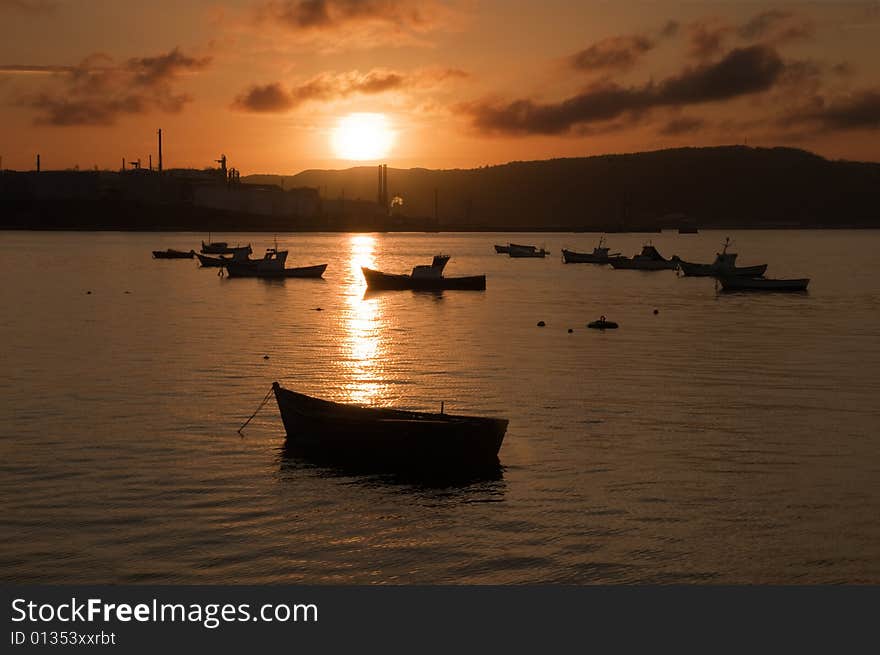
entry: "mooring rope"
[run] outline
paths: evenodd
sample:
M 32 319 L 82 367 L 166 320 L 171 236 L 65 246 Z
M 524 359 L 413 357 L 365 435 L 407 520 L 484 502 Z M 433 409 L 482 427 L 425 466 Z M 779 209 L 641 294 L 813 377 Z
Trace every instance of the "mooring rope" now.
M 260 404 L 255 411 L 245 422 L 238 430 L 238 433 L 243 435 L 242 431 L 258 413 L 268 401 L 273 392 L 273 388 L 271 386 L 266 395 L 263 399 Z

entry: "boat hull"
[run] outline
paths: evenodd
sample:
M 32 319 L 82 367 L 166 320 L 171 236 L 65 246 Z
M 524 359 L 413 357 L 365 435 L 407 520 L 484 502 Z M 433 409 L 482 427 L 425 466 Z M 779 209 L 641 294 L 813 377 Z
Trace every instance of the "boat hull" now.
M 201 267 L 222 267 L 227 265 L 231 260 L 231 258 L 215 257 L 207 256 L 196 252 L 196 256 L 200 263 Z
M 710 264 L 699 264 L 678 260 L 679 269 L 684 276 L 695 277 L 725 277 L 729 276 L 748 277 L 759 277 L 765 274 L 768 264 L 743 267 L 723 268 Z
M 609 264 L 611 259 L 608 255 L 598 255 L 590 253 L 580 253 L 563 249 L 562 252 L 564 263 L 581 263 L 604 264 Z
M 782 279 L 748 278 L 738 277 L 723 277 L 719 279 L 724 292 L 747 291 L 780 292 L 802 292 L 806 291 L 810 280 L 808 278 L 798 279 Z
M 460 469 L 497 464 L 499 452 L 509 421 L 501 419 L 415 412 L 378 408 L 369 408 L 329 402 L 285 389 L 275 382 L 273 389 L 287 436 L 287 444 L 307 456 L 344 463 L 375 463 L 395 468 L 406 467 Z
M 486 275 L 459 277 L 414 277 L 402 274 L 388 274 L 368 268 L 362 267 L 363 274 L 369 289 L 378 290 L 486 290 Z
M 499 245 L 494 245 L 495 252 L 498 254 L 507 254 L 509 251 L 509 246 Z
M 297 278 L 321 278 L 328 264 L 322 264 L 313 266 L 292 268 L 286 268 L 278 270 L 260 270 L 257 262 L 245 264 L 241 263 L 228 262 L 225 266 L 227 271 L 227 276 L 231 278 L 268 278 L 272 279 Z
M 186 252 L 170 249 L 163 251 L 152 251 L 153 258 L 160 259 L 192 259 L 195 254 L 193 250 Z
M 614 269 L 651 271 L 664 270 L 673 270 L 677 266 L 676 262 L 668 260 L 645 260 L 633 259 L 626 257 L 609 258 L 609 262 Z

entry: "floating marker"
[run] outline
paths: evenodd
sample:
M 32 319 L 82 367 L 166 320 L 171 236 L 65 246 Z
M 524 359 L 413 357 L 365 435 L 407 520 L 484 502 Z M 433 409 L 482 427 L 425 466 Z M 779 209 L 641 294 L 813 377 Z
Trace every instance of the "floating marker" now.
M 546 325 L 544 321 L 539 321 L 537 324 L 538 327 L 544 327 Z

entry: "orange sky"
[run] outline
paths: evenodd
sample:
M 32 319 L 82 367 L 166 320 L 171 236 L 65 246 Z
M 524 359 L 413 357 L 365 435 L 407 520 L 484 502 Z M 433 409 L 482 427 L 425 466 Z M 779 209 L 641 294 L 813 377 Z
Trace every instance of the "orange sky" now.
M 664 147 L 740 143 L 804 147 L 830 157 L 880 161 L 880 3 L 604 2 L 465 0 L 153 0 L 145 4 L 107 0 L 0 0 L 0 155 L 6 168 L 29 169 L 38 151 L 46 168 L 119 168 L 121 158 L 146 160 L 155 150 L 155 129 L 165 130 L 165 166 L 207 166 L 223 152 L 242 173 L 294 173 L 307 168 L 342 168 L 353 164 L 334 155 L 330 134 L 341 117 L 353 112 L 384 112 L 395 129 L 397 141 L 384 161 L 393 167 L 471 167 L 508 161 L 655 149 Z

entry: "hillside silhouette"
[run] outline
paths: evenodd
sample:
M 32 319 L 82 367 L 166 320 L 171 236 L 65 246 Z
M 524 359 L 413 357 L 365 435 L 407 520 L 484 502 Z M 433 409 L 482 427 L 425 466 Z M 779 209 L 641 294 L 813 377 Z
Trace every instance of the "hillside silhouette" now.
M 448 229 L 501 229 L 636 230 L 690 224 L 708 227 L 880 227 L 880 164 L 829 160 L 799 149 L 727 146 L 703 148 L 682 148 L 640 153 L 518 162 L 467 170 L 388 169 L 388 191 L 404 198 L 402 213 L 409 217 L 433 217 L 435 188 L 439 225 Z M 376 202 L 377 193 L 377 168 L 370 165 L 341 170 L 308 170 L 293 176 L 251 175 L 243 182 L 317 188 L 323 198 Z

